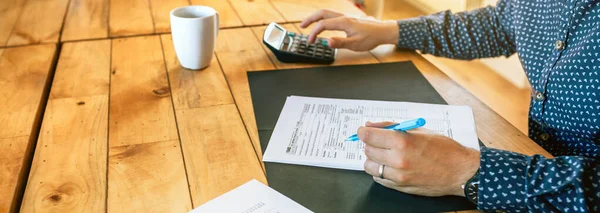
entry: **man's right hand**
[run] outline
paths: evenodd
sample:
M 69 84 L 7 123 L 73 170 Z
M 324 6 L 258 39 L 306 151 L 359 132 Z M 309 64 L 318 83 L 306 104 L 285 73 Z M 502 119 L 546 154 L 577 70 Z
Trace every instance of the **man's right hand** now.
M 328 38 L 328 45 L 333 48 L 344 48 L 356 51 L 368 51 L 382 44 L 396 44 L 399 36 L 397 21 L 384 21 L 372 19 L 353 18 L 340 13 L 328 10 L 319 10 L 303 20 L 300 27 L 305 28 L 316 22 L 317 23 L 309 35 L 309 42 L 313 43 L 316 38 L 322 31 L 331 30 L 344 31 L 347 36 L 346 38 L 338 37 Z

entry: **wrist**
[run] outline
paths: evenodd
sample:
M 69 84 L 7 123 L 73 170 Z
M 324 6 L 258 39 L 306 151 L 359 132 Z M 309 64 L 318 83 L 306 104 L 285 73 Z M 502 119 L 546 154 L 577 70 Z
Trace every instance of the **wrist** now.
M 385 20 L 387 21 L 382 21 L 381 25 L 382 27 L 382 31 L 380 32 L 383 37 L 381 43 L 384 44 L 397 44 L 399 37 L 399 27 L 397 21 L 391 20 Z
M 466 197 L 465 193 L 465 189 L 462 187 L 466 187 L 468 181 L 478 172 L 480 165 L 480 152 L 472 149 L 466 148 L 466 152 L 467 152 L 464 166 L 461 172 L 460 171 L 457 177 L 457 182 L 453 188 L 454 189 L 452 194 L 457 196 Z

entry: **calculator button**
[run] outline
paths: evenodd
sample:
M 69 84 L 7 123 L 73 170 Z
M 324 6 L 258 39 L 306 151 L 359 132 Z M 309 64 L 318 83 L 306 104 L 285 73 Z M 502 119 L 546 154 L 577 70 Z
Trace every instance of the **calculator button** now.
M 326 47 L 328 46 L 327 40 L 322 39 L 320 42 L 320 44 Z

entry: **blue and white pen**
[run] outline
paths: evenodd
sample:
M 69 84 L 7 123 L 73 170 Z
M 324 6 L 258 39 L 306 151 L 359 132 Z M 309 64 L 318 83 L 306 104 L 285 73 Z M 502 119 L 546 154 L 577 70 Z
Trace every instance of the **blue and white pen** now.
M 423 126 L 426 124 L 426 120 L 422 118 L 416 118 L 418 119 L 409 120 L 396 124 L 384 127 L 382 127 L 382 129 L 386 129 L 398 131 L 406 131 L 418 128 Z M 352 142 L 360 140 L 357 134 L 354 134 L 346 139 L 346 141 L 352 141 Z

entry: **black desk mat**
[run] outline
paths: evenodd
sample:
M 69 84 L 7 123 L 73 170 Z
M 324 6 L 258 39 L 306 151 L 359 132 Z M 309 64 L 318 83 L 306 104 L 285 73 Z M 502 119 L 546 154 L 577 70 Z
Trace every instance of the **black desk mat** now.
M 332 98 L 378 100 L 447 104 L 411 62 L 324 67 L 271 71 L 247 72 L 258 130 L 263 154 L 266 149 L 271 135 L 287 97 L 291 95 Z M 265 162 L 267 177 L 269 186 L 315 212 L 439 212 L 473 209 L 477 207 L 461 197 L 452 196 L 436 197 L 426 197 L 407 194 L 386 188 L 373 181 L 372 177 L 364 172 Z

